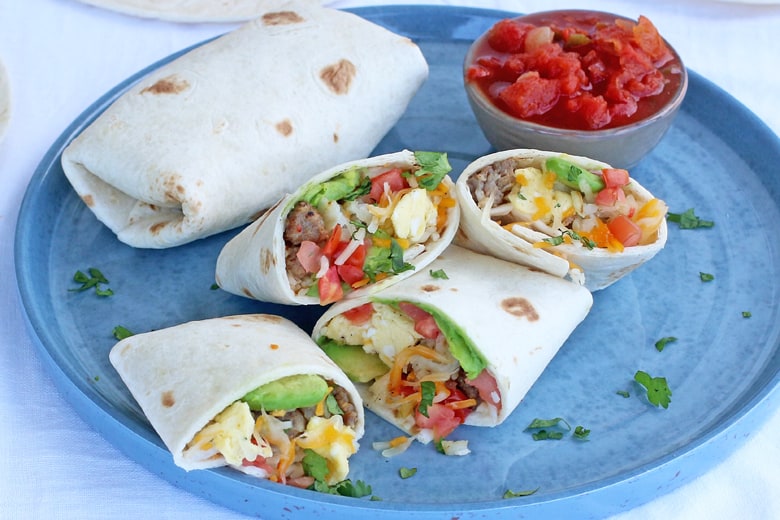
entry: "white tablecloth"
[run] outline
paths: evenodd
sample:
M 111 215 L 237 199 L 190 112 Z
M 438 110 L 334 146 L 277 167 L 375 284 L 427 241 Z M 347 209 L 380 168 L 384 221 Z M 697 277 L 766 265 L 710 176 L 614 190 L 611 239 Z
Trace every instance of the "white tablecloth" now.
M 57 391 L 43 370 L 32 341 L 25 328 L 14 275 L 13 238 L 19 207 L 28 181 L 49 145 L 94 99 L 139 69 L 181 48 L 231 29 L 233 25 L 181 24 L 139 19 L 83 5 L 75 0 L 0 0 L 0 57 L 10 74 L 13 99 L 12 123 L 0 147 L 0 372 L 0 518 L 203 518 L 219 519 L 242 518 L 237 514 L 177 488 L 127 458 L 83 422 Z M 592 0 L 586 6 L 631 16 L 647 15 L 684 58 L 686 64 L 730 93 L 764 120 L 776 133 L 780 133 L 780 38 L 780 5 L 756 5 L 695 0 L 616 1 Z M 617 518 L 684 519 L 780 518 L 780 411 L 775 411 L 761 429 L 750 435 L 742 447 L 695 481 Z M 424 2 L 397 2 L 480 6 L 525 12 L 579 6 L 578 2 L 554 0 L 506 0 L 468 1 L 428 0 Z M 327 5 L 342 7 L 396 2 L 336 0 Z

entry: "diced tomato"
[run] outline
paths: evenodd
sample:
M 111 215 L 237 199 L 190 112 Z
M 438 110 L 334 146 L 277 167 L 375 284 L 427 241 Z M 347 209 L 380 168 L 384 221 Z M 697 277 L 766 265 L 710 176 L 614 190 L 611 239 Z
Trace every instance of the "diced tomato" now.
M 608 168 L 602 169 L 602 177 L 607 188 L 621 187 L 627 185 L 629 182 L 629 173 L 626 169 Z
M 494 405 L 500 412 L 502 403 L 501 401 L 496 379 L 486 370 L 482 370 L 476 378 L 472 380 L 468 380 L 468 383 L 478 389 L 480 398 L 487 403 Z
M 431 314 L 413 304 L 406 302 L 401 302 L 399 305 L 400 310 L 406 314 L 415 321 L 415 331 L 424 337 L 430 339 L 435 339 L 441 332 L 435 320 Z
M 253 466 L 263 470 L 270 476 L 275 474 L 275 469 L 267 463 L 264 457 L 258 455 L 253 462 L 246 459 L 242 460 L 242 466 Z
M 296 256 L 298 260 L 307 272 L 312 273 L 317 272 L 320 268 L 320 260 L 322 256 L 321 248 L 315 243 L 311 241 L 303 241 L 301 244 Z
M 625 193 L 621 187 L 606 187 L 598 192 L 595 198 L 595 203 L 600 206 L 609 207 L 614 206 L 616 203 L 625 201 Z
M 359 245 L 356 249 L 345 262 L 345 264 L 360 268 L 362 269 L 365 262 L 367 248 L 364 242 L 364 244 Z
M 524 51 L 526 33 L 535 26 L 529 24 L 521 23 L 508 19 L 504 19 L 495 24 L 490 30 L 488 37 L 488 43 L 492 48 L 501 52 L 516 53 Z
M 415 422 L 418 427 L 432 430 L 435 440 L 444 438 L 451 433 L 463 422 L 455 411 L 442 404 L 432 404 L 427 407 L 428 418 L 418 411 L 415 413 Z
M 523 118 L 546 113 L 556 104 L 559 98 L 558 83 L 555 79 L 542 78 L 537 71 L 530 71 L 523 74 L 511 85 L 500 92 L 499 97 L 508 107 L 510 111 L 517 116 Z
M 371 188 L 369 194 L 370 199 L 376 202 L 380 200 L 381 196 L 384 191 L 385 184 L 388 184 L 391 192 L 397 192 L 410 186 L 403 176 L 403 170 L 399 168 L 393 168 L 371 179 Z
M 351 285 L 363 279 L 365 275 L 362 268 L 351 265 L 345 263 L 345 264 L 336 266 L 337 271 L 340 278 L 349 285 Z
M 321 305 L 326 305 L 339 300 L 343 297 L 343 290 L 336 265 L 332 265 L 326 272 L 325 275 L 318 279 L 318 287 L 320 302 Z
M 341 236 L 342 228 L 340 224 L 336 224 L 331 234 L 326 243 L 322 249 L 322 254 L 326 256 L 330 260 L 332 260 L 335 253 L 339 246 L 341 242 Z
M 626 247 L 630 247 L 638 244 L 642 234 L 641 228 L 629 218 L 624 215 L 619 215 L 607 224 L 607 226 L 612 235 Z
M 367 322 L 371 317 L 373 313 L 373 305 L 369 302 L 343 312 L 342 315 L 353 324 L 358 325 Z

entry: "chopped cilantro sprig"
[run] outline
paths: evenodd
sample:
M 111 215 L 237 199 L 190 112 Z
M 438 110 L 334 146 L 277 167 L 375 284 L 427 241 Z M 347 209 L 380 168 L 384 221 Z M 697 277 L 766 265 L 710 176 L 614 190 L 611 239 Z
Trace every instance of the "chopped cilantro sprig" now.
M 643 371 L 640 370 L 635 373 L 634 380 L 647 390 L 647 400 L 656 407 L 661 406 L 666 409 L 669 405 L 671 401 L 672 392 L 669 388 L 666 378 L 662 377 L 653 377 Z
M 677 223 L 681 229 L 710 228 L 714 226 L 714 221 L 706 220 L 700 218 L 696 216 L 693 208 L 690 208 L 682 213 L 674 213 L 668 212 L 667 217 L 668 221 Z
M 111 296 L 115 293 L 109 288 L 101 288 L 101 284 L 108 284 L 109 281 L 98 268 L 90 267 L 88 270 L 88 275 L 78 269 L 72 278 L 74 282 L 81 284 L 81 286 L 77 288 L 72 288 L 68 291 L 75 292 L 82 292 L 94 288 L 97 295 L 103 297 Z

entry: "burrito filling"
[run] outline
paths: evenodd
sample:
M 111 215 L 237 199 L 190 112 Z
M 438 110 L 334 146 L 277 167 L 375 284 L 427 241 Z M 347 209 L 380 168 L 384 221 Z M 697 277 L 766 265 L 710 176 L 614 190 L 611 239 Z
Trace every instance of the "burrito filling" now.
M 348 472 L 348 458 L 357 451 L 357 445 L 355 428 L 358 418 L 356 411 L 347 391 L 332 382 L 315 375 L 296 375 L 286 377 L 264 385 L 250 392 L 224 409 L 190 441 L 185 450 L 185 456 L 205 460 L 209 459 L 224 460 L 228 465 L 248 474 L 273 481 L 305 488 L 313 486 L 321 477 L 312 467 L 322 467 L 323 460 L 327 467 L 324 483 L 332 486 L 346 479 Z
M 413 268 L 410 262 L 438 240 L 447 224 L 448 210 L 457 204 L 444 180 L 451 168 L 444 153 L 414 152 L 417 164 L 411 168 L 366 168 L 354 167 L 325 182 L 311 186 L 294 204 L 286 217 L 284 233 L 287 274 L 294 293 L 318 297 L 323 305 L 339 300 L 349 291 Z
M 589 171 L 561 158 L 554 157 L 535 161 L 508 159 L 487 166 L 468 178 L 469 190 L 486 219 L 491 219 L 512 233 L 526 239 L 532 239 L 537 247 L 552 248 L 561 244 L 578 244 L 589 249 L 602 248 L 612 252 L 621 252 L 627 247 L 650 244 L 655 241 L 668 209 L 664 202 L 656 198 L 644 201 L 637 199 L 632 190 L 628 170 L 611 168 Z
M 378 406 L 391 411 L 401 428 L 425 442 L 432 439 L 438 441 L 449 435 L 473 413 L 484 414 L 495 417 L 500 413 L 502 403 L 496 380 L 487 369 L 487 362 L 457 325 L 427 305 L 398 301 L 375 300 L 335 316 L 323 328 L 317 342 L 353 381 L 366 384 L 371 398 L 364 398 L 368 407 Z

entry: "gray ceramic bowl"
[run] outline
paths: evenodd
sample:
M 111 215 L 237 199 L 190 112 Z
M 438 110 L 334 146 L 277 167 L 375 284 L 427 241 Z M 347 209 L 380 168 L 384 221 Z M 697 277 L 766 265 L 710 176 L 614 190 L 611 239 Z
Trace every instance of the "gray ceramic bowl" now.
M 687 90 L 688 82 L 687 71 L 683 65 L 678 90 L 665 106 L 649 117 L 624 126 L 593 130 L 574 130 L 551 127 L 514 117 L 501 110 L 475 85 L 466 79 L 464 83 L 470 105 L 486 138 L 497 151 L 520 148 L 527 148 L 568 153 L 596 159 L 616 167 L 629 169 L 633 167 L 658 144 L 671 125 L 678 112 Z M 487 31 L 471 45 L 464 61 L 464 77 L 478 50 L 487 36 Z M 679 58 L 678 54 L 667 41 L 668 48 Z M 615 18 L 624 18 L 616 14 Z

